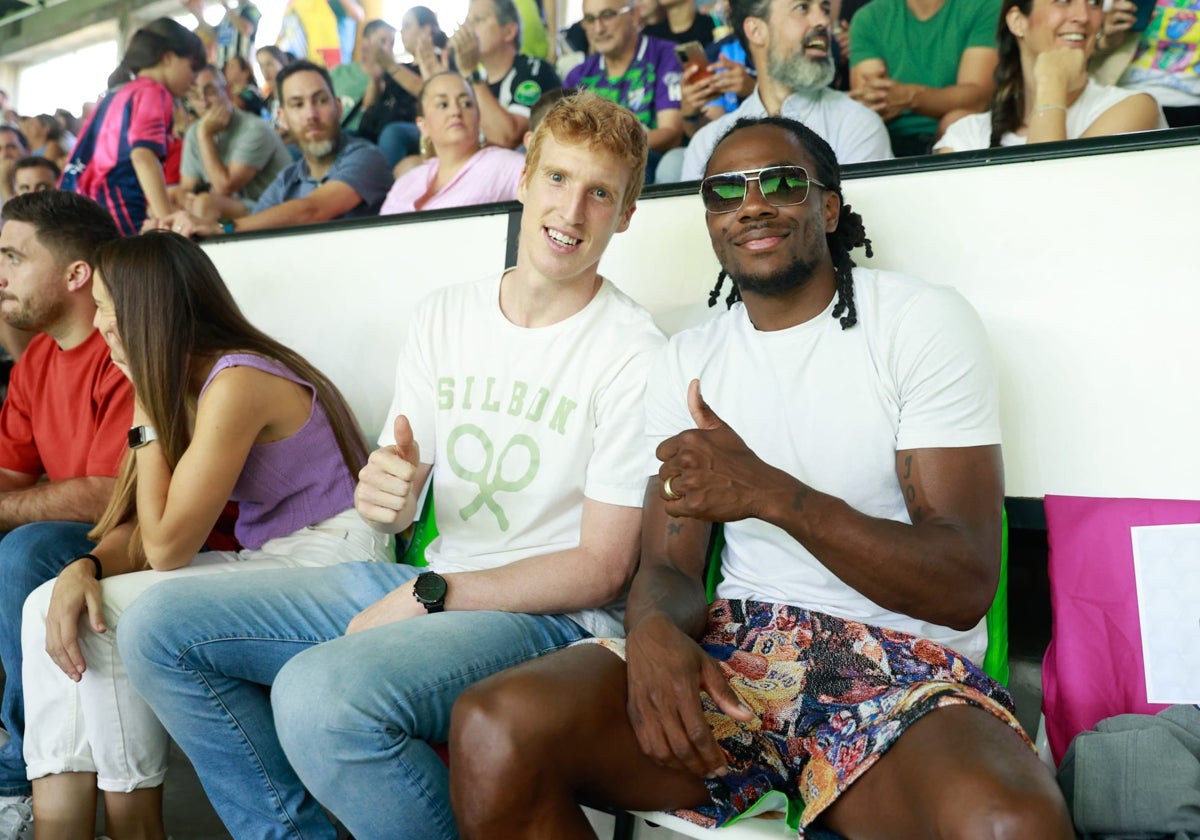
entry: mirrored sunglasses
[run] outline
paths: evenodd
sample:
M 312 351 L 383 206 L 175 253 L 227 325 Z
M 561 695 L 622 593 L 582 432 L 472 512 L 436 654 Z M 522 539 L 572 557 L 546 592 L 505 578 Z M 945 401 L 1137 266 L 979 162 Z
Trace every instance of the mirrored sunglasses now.
M 810 185 L 825 188 L 824 184 L 809 178 L 807 171 L 801 166 L 784 165 L 767 167 L 756 170 L 722 173 L 706 177 L 701 184 L 700 195 L 707 212 L 716 214 L 734 212 L 742 207 L 751 181 L 757 181 L 763 198 L 770 204 L 777 207 L 802 204 L 806 200 Z

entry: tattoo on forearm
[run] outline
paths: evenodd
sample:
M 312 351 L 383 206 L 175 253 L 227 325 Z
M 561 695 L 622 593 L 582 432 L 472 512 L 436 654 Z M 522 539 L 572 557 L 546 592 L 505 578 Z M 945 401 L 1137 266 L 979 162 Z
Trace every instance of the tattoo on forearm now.
M 673 536 L 678 535 L 682 533 L 684 527 L 682 523 L 668 523 L 668 535 Z
M 809 488 L 803 487 L 797 491 L 793 498 L 792 507 L 794 511 L 803 511 L 805 500 L 809 492 Z

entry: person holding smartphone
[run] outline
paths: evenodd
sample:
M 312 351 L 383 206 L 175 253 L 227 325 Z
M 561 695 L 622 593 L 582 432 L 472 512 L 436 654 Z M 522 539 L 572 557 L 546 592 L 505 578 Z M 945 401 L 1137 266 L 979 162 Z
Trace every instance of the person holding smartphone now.
M 1200 50 L 1196 49 L 1196 3 L 1173 3 L 1159 0 L 1116 0 L 1105 16 L 1096 44 L 1096 60 L 1107 60 L 1104 70 L 1111 74 L 1114 65 L 1119 72 L 1113 76 L 1118 87 L 1150 94 L 1158 102 L 1170 127 L 1200 125 Z

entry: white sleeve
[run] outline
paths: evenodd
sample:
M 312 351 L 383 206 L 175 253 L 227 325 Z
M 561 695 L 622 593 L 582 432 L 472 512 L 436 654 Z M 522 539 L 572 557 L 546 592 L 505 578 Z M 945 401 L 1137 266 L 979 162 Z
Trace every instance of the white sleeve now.
M 961 152 L 988 148 L 990 144 L 990 133 L 991 129 L 990 112 L 983 114 L 974 114 L 963 117 L 951 124 L 940 139 L 934 144 L 933 151 L 943 150 Z
M 687 390 L 690 379 L 681 368 L 678 342 L 672 341 L 654 355 L 647 380 L 645 405 L 645 446 L 644 475 L 657 475 L 660 463 L 655 453 L 658 446 L 666 439 L 694 426 L 687 404 Z
M 378 440 L 380 446 L 395 445 L 394 424 L 398 415 L 402 413 L 409 419 L 420 454 L 421 462 L 431 464 L 435 461 L 436 435 L 435 417 L 437 402 L 432 342 L 431 312 L 433 308 L 427 299 L 413 315 L 403 349 L 397 362 L 394 396 Z
M 584 493 L 590 499 L 604 503 L 629 507 L 642 507 L 646 478 L 641 456 L 644 428 L 643 411 L 648 369 L 657 352 L 656 345 L 634 353 L 596 397 L 596 427 L 593 439 L 593 451 L 588 463 Z
M 899 391 L 900 411 L 897 450 L 988 445 L 1000 443 L 998 383 L 997 368 L 983 323 L 971 305 L 956 291 L 948 287 L 930 286 L 916 297 L 897 320 L 892 334 L 891 373 Z

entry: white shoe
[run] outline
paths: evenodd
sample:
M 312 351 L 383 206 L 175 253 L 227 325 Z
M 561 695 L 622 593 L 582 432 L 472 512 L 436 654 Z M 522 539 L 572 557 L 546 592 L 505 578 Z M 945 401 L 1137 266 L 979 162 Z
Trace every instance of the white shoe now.
M 4 803 L 0 805 L 0 840 L 26 840 L 33 837 L 33 820 L 30 796 L 23 796 Z

